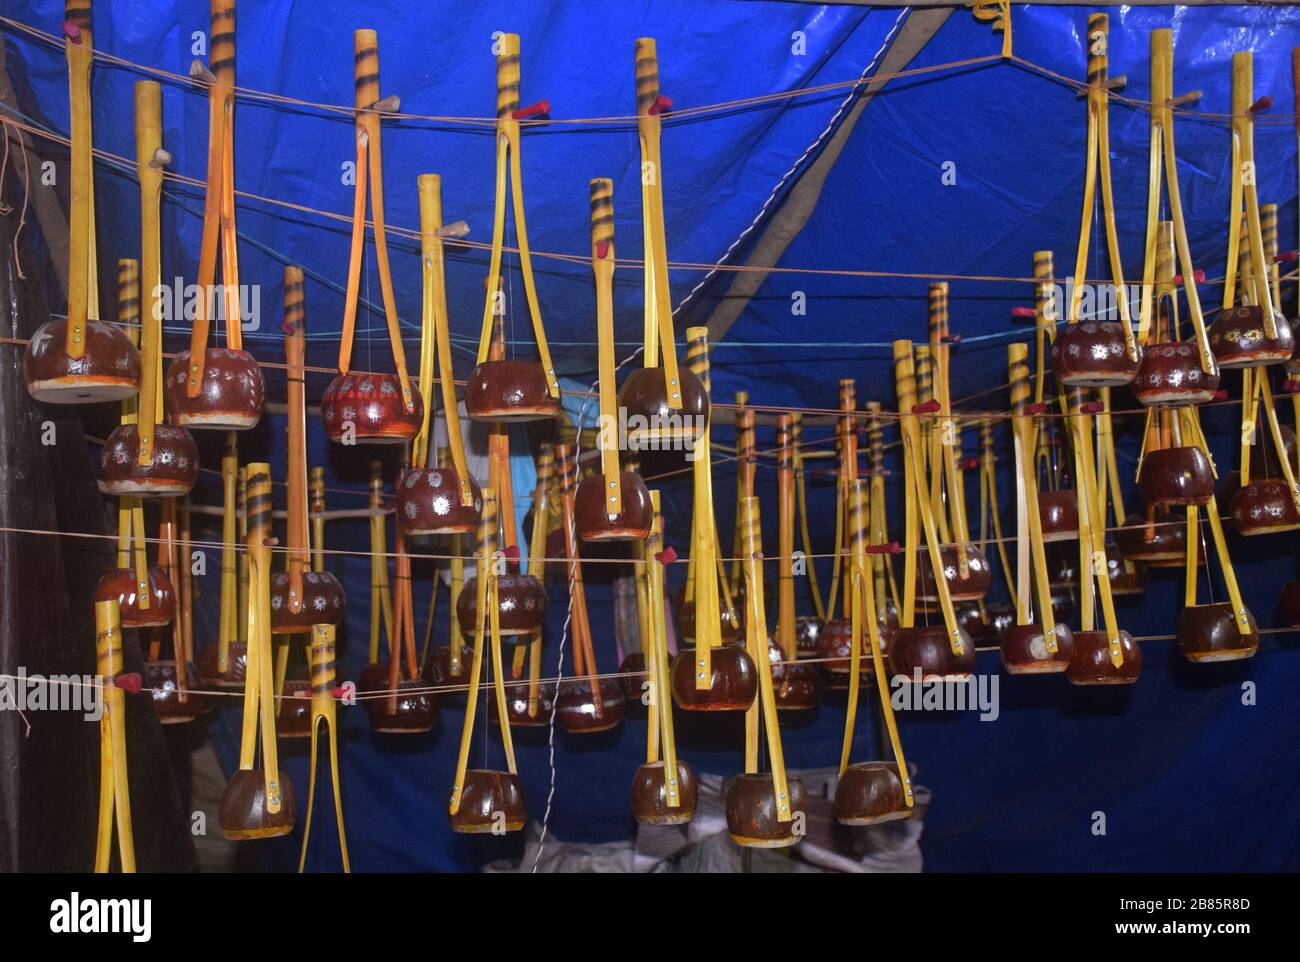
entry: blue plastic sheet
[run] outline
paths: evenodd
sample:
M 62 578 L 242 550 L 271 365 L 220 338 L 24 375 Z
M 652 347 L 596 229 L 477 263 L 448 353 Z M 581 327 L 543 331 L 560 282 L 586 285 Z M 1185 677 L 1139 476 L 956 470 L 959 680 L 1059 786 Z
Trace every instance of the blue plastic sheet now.
M 1295 638 L 1270 635 L 1251 663 L 1190 667 L 1167 640 L 1146 643 L 1144 678 L 1130 691 L 1073 690 L 1061 679 L 1001 679 L 999 720 L 982 724 L 972 714 L 911 713 L 902 720 L 907 750 L 933 794 L 923 846 L 930 869 L 1298 869 L 1300 830 L 1291 816 L 1300 790 L 1292 694 L 1300 684 Z M 378 28 L 383 94 L 400 94 L 403 111 L 452 118 L 493 114 L 493 31 L 521 34 L 524 103 L 548 98 L 555 118 L 623 116 L 634 112 L 633 39 L 657 36 L 663 89 L 680 108 L 859 78 L 907 11 L 777 2 L 348 3 L 278 0 L 240 5 L 239 84 L 311 102 L 351 103 L 352 28 Z M 1072 267 L 1083 183 L 1084 107 L 1072 88 L 1020 66 L 998 62 L 892 81 L 859 119 L 809 221 L 784 254 L 781 267 L 1026 278 L 1033 250 L 1053 249 L 1061 276 Z M 837 378 L 856 377 L 861 398 L 893 403 L 889 340 L 924 337 L 926 280 L 772 274 L 713 353 L 715 396 L 748 389 L 755 403 L 832 407 Z M 667 122 L 663 149 L 669 258 L 694 265 L 744 257 L 796 173 L 811 160 L 846 95 L 844 90 Z M 343 710 L 343 789 L 356 869 L 467 869 L 512 850 L 513 840 L 455 838 L 444 816 L 461 716 L 453 698 L 434 733 L 407 739 L 371 736 L 361 709 Z M 1128 75 L 1124 95 L 1146 98 L 1149 30 L 1174 26 L 1176 92 L 1203 90 L 1198 111 L 1227 112 L 1231 52 L 1255 50 L 1255 88 L 1290 113 L 1290 55 L 1300 14 L 1294 6 L 1109 7 L 1111 75 Z M 614 177 L 618 255 L 641 257 L 636 130 L 623 122 L 581 127 L 557 123 L 525 133 L 522 165 L 533 249 L 579 255 L 587 249 L 587 180 Z M 348 241 L 347 224 L 246 198 L 239 208 L 243 281 L 261 286 L 261 325 L 246 338 L 260 358 L 279 361 L 278 307 L 284 262 L 306 267 L 310 363 L 329 365 L 337 348 Z M 236 174 L 240 191 L 348 216 L 353 194 L 342 173 L 353 152 L 349 117 L 308 107 L 242 102 L 237 109 Z M 416 174 L 441 173 L 446 220 L 466 219 L 474 241 L 490 240 L 494 143 L 489 129 L 439 119 L 384 124 L 388 222 L 416 227 Z M 642 725 L 584 741 L 558 736 L 550 828 L 559 838 L 614 839 L 631 831 L 626 787 L 644 749 Z M 953 280 L 954 395 L 1004 408 L 1005 356 L 1013 307 L 1032 302 L 1028 283 Z M 1224 124 L 1184 118 L 1176 127 L 1182 187 L 1194 258 L 1210 277 L 1221 275 L 1227 225 L 1229 136 Z M 186 74 L 209 6 L 192 1 L 96 5 L 95 46 L 132 62 Z M 594 296 L 584 265 L 539 257 L 538 284 L 558 369 L 583 388 L 595 378 Z M 1116 199 L 1127 274 L 1139 277 L 1145 213 L 1147 114 L 1119 102 L 1111 114 Z M 22 111 L 36 123 L 67 133 L 66 75 L 61 50 L 9 30 L 4 36 Z M 1081 78 L 1087 7 L 1016 6 L 1015 52 L 1058 73 Z M 1248 602 L 1262 624 L 1278 624 L 1277 589 L 1293 573 L 1294 536 L 1231 541 Z M 1256 134 L 1261 198 L 1280 205 L 1282 247 L 1295 247 L 1296 149 L 1292 125 L 1261 123 Z M 185 83 L 165 83 L 164 140 L 179 174 L 204 177 L 207 103 Z M 459 376 L 468 371 L 481 317 L 485 251 L 449 254 L 449 297 Z M 138 251 L 138 200 L 131 176 L 104 166 L 98 178 L 100 255 L 106 262 Z M 101 63 L 94 78 L 97 147 L 132 158 L 131 70 Z M 194 279 L 202 192 L 171 182 L 164 208 L 164 276 Z M 331 558 L 350 595 L 341 665 L 355 679 L 367 656 L 369 560 L 357 554 Z M 788 765 L 824 765 L 836 757 L 844 706 L 833 702 L 785 727 Z M 682 720 L 681 749 L 698 770 L 737 770 L 740 720 Z M 996 54 L 1001 38 L 958 8 L 913 63 L 915 67 Z M 1179 579 L 1159 578 L 1139 603 L 1121 608 L 1122 624 L 1136 634 L 1168 635 L 1182 602 Z M 407 351 L 415 351 L 420 297 L 418 259 L 412 242 L 390 237 Z M 519 736 L 519 758 L 533 818 L 546 812 L 551 779 L 545 737 Z M 332 487 L 365 489 L 366 455 L 330 447 L 313 424 L 310 462 L 327 466 Z M 638 346 L 642 328 L 639 270 L 617 274 L 616 323 L 620 359 Z M 600 665 L 614 667 L 609 585 L 595 572 L 588 585 Z M 271 417 L 240 441 L 243 459 L 267 458 L 283 478 L 283 420 Z M 388 365 L 382 311 L 361 311 L 357 364 Z M 671 539 L 685 555 L 690 490 L 681 478 L 663 483 Z M 508 266 L 509 338 L 526 351 L 532 343 L 517 265 Z M 318 806 L 310 867 L 337 869 L 332 820 Z M 7 15 L 57 32 L 61 2 L 11 2 Z M 689 299 L 680 319 L 701 322 L 730 285 L 722 274 Z M 365 522 L 331 524 L 329 548 L 365 551 Z M 545 668 L 556 670 L 565 598 L 553 589 Z M 211 732 L 229 765 L 239 711 L 226 707 Z M 717 469 L 717 508 L 727 542 L 735 474 Z M 1209 417 L 1225 465 L 1235 428 L 1229 411 Z M 298 838 L 261 846 L 275 867 L 293 867 Z M 216 565 L 200 611 L 200 641 L 213 636 Z M 673 301 L 681 304 L 706 273 L 674 270 Z M 286 765 L 301 795 L 307 781 L 304 749 L 288 747 Z M 416 624 L 424 625 L 429 569 L 417 566 Z M 475 762 L 502 763 L 496 736 L 476 741 Z M 813 511 L 830 518 L 830 485 L 813 481 Z M 367 254 L 362 297 L 379 303 L 372 251 Z M 760 469 L 758 494 L 770 505 L 775 477 Z M 195 498 L 216 504 L 220 491 L 207 478 Z M 830 551 L 829 525 L 817 524 L 816 549 Z M 445 640 L 447 598 L 442 598 L 434 636 Z M 330 494 L 332 506 L 359 506 L 365 497 Z M 1091 833 L 1094 812 L 1107 814 L 1107 835 Z M 220 449 L 205 441 L 205 463 L 215 467 Z M 996 671 L 996 655 L 981 655 L 981 670 Z M 864 729 L 860 751 L 878 742 Z M 1093 269 L 1105 266 L 1094 240 Z M 807 313 L 790 310 L 801 292 Z

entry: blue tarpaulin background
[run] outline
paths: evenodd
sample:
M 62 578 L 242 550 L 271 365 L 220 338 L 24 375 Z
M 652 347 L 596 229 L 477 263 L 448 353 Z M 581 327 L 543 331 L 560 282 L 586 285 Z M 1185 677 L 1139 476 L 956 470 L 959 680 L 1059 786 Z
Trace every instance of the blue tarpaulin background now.
M 902 734 L 921 781 L 935 791 L 922 846 L 929 869 L 1300 869 L 1295 692 L 1300 686 L 1296 637 L 1272 635 L 1250 663 L 1191 667 L 1167 640 L 1146 643 L 1143 679 L 1127 691 L 1073 690 L 1062 678 L 1001 679 L 1001 717 L 983 724 L 971 713 L 907 714 Z M 923 275 L 891 279 L 779 273 L 770 277 L 713 353 L 715 397 L 746 389 L 756 404 L 833 408 L 837 378 L 856 377 L 861 398 L 894 403 L 888 341 L 925 336 L 926 275 L 1029 276 L 1033 250 L 1054 249 L 1060 277 L 1072 266 L 1083 177 L 1085 108 L 1071 87 L 1019 65 L 995 62 L 895 80 L 869 104 L 828 179 L 814 214 L 780 261 L 783 268 L 869 270 Z M 489 241 L 494 168 L 491 128 L 454 121 L 494 113 L 493 31 L 522 35 L 522 101 L 550 100 L 554 118 L 617 117 L 634 112 L 633 39 L 657 37 L 663 90 L 681 108 L 860 78 L 909 11 L 787 2 L 424 3 L 268 0 L 239 7 L 238 83 L 311 103 L 351 104 L 353 28 L 378 28 L 383 92 L 400 94 L 402 111 L 453 119 L 387 122 L 383 136 L 389 223 L 417 227 L 416 174 L 441 173 L 446 220 L 466 219 L 473 240 Z M 848 90 L 841 89 L 666 122 L 664 150 L 667 240 L 672 261 L 703 265 L 741 258 L 836 123 Z M 460 725 L 459 706 L 448 704 L 434 733 L 402 739 L 371 736 L 361 710 L 343 710 L 343 787 L 353 863 L 357 869 L 471 869 L 516 843 L 451 835 L 444 813 Z M 1126 97 L 1147 97 L 1149 30 L 1174 26 L 1176 92 L 1203 90 L 1197 111 L 1228 113 L 1231 53 L 1254 50 L 1256 92 L 1292 113 L 1290 58 L 1300 14 L 1294 6 L 1110 7 L 1110 74 L 1127 76 Z M 589 178 L 614 177 L 619 256 L 641 257 L 636 129 L 613 123 L 538 127 L 525 133 L 523 164 L 530 239 L 536 252 L 586 252 Z M 329 365 L 337 349 L 348 244 L 347 223 L 244 198 L 239 209 L 242 281 L 260 286 L 261 325 L 245 341 L 262 360 L 282 360 L 278 328 L 283 263 L 305 267 L 312 363 Z M 350 117 L 309 106 L 245 101 L 237 106 L 236 183 L 242 192 L 348 216 L 353 196 L 341 166 L 354 157 Z M 593 740 L 556 739 L 556 782 L 549 827 L 561 840 L 624 838 L 632 828 L 626 787 L 645 747 L 641 724 Z M 1011 308 L 1032 302 L 1028 283 L 953 280 L 951 324 L 966 342 L 954 351 L 953 395 L 1005 407 L 1005 344 L 1030 332 L 1012 329 Z M 1211 279 L 1222 274 L 1228 216 L 1229 131 L 1222 120 L 1184 116 L 1177 125 L 1180 171 L 1193 255 Z M 97 3 L 95 46 L 133 63 L 184 75 L 209 18 L 206 2 Z M 589 270 L 580 264 L 539 257 L 538 286 L 558 368 L 582 385 L 595 378 L 594 303 Z M 1139 277 L 1146 200 L 1147 112 L 1117 102 L 1111 112 L 1115 193 L 1127 274 Z M 29 121 L 68 132 L 66 73 L 61 49 L 7 28 L 8 70 Z M 1015 53 L 1062 75 L 1082 78 L 1087 8 L 1027 5 L 1013 9 Z M 1282 248 L 1296 246 L 1296 148 L 1293 124 L 1262 114 L 1256 135 L 1261 199 L 1281 205 Z M 1247 600 L 1262 624 L 1279 624 L 1278 587 L 1295 573 L 1295 534 L 1232 542 Z M 138 198 L 131 175 L 101 164 L 97 181 L 101 278 L 114 258 L 138 253 Z M 187 83 L 165 80 L 164 141 L 179 174 L 204 177 L 207 101 Z M 459 377 L 468 372 L 481 314 L 486 251 L 452 250 L 448 282 Z M 133 158 L 131 88 L 140 71 L 104 62 L 95 71 L 95 146 Z M 194 280 L 202 191 L 170 181 L 164 209 L 164 276 Z M 827 765 L 836 760 L 844 707 L 833 702 L 785 728 L 788 765 Z M 996 54 L 1001 38 L 958 8 L 912 64 L 913 68 Z M 681 748 L 698 771 L 738 769 L 740 720 L 682 720 Z M 355 678 L 366 658 L 369 560 L 343 554 L 330 561 L 350 594 L 343 666 Z M 1182 601 L 1178 576 L 1155 577 L 1149 594 L 1122 608 L 1122 624 L 1138 635 L 1169 634 Z M 413 243 L 389 237 L 408 351 L 416 351 L 421 288 Z M 671 273 L 679 320 L 703 321 L 730 281 L 695 269 Z M 311 463 L 327 465 L 331 488 L 364 490 L 367 452 L 331 447 L 311 424 Z M 619 271 L 616 298 L 619 358 L 636 348 L 642 331 L 640 271 Z M 522 735 L 519 755 L 532 817 L 543 817 L 550 778 L 547 743 Z M 240 440 L 243 460 L 269 459 L 283 478 L 283 420 L 271 416 Z M 590 595 L 600 664 L 614 667 L 609 588 L 594 579 Z M 356 364 L 388 366 L 382 312 L 362 313 Z M 679 480 L 663 482 L 672 541 L 686 544 L 690 489 Z M 8 2 L 6 16 L 57 33 L 61 2 Z M 511 338 L 532 349 L 517 265 L 508 270 Z M 309 865 L 337 869 L 333 828 L 326 807 Z M 718 513 L 728 542 L 735 476 L 729 464 L 717 468 Z M 226 762 L 232 760 L 239 710 L 227 706 L 211 731 Z M 329 548 L 365 550 L 364 523 L 332 525 Z M 1231 410 L 1206 414 L 1227 465 L 1235 429 Z M 218 566 L 209 565 L 199 640 L 212 638 Z M 565 599 L 555 592 L 545 665 L 554 668 Z M 261 846 L 275 867 L 293 865 L 297 838 Z M 306 789 L 305 750 L 286 749 L 294 785 Z M 362 296 L 379 303 L 372 253 L 367 256 Z M 828 485 L 811 498 L 819 518 L 832 518 Z M 206 478 L 194 499 L 217 504 L 220 488 Z M 830 551 L 830 522 L 814 525 L 818 550 Z M 365 495 L 330 494 L 332 506 L 360 506 Z M 758 494 L 770 500 L 775 478 L 761 469 Z M 215 438 L 202 440 L 207 467 L 220 458 Z M 423 625 L 428 580 L 417 589 L 417 624 Z M 1093 812 L 1106 813 L 1107 835 L 1092 835 Z M 1140 423 L 1123 418 L 1126 455 Z M 500 763 L 495 737 L 475 748 Z M 807 315 L 791 314 L 796 292 L 806 295 Z M 1242 702 L 1245 682 L 1258 686 L 1255 704 Z M 445 638 L 446 596 L 434 632 Z M 308 379 L 316 397 L 328 378 Z

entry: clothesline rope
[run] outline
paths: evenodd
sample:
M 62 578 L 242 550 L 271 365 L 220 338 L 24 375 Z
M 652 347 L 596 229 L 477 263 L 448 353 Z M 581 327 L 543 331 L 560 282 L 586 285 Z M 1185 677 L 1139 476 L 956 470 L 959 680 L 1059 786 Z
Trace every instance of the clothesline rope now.
M 788 89 L 700 105 L 674 107 L 664 115 L 665 124 L 723 114 L 744 108 L 779 103 L 809 96 L 864 87 L 870 83 L 963 70 L 972 67 L 1011 64 L 1076 90 L 1087 90 L 1087 81 L 1066 75 L 1014 53 L 1006 57 L 993 54 L 925 66 L 913 67 L 845 80 Z M 308 100 L 236 84 L 231 88 L 236 98 L 282 108 L 313 109 L 337 117 L 350 119 L 356 114 L 356 106 Z M 206 93 L 207 84 L 187 75 L 136 62 L 97 48 L 93 58 L 109 65 L 156 78 L 197 93 Z M 636 114 L 583 117 L 519 118 L 520 127 L 559 126 L 634 126 L 639 118 Z M 375 110 L 381 117 L 398 121 L 416 121 L 494 129 L 498 118 Z M 63 36 L 6 16 L 0 16 L 0 24 L 61 51 L 66 43 Z M 1229 112 L 1204 111 L 1177 104 L 1170 107 L 1177 115 L 1220 124 L 1230 124 L 1235 116 Z M 1110 102 L 1149 112 L 1155 102 L 1110 91 Z M 1297 115 L 1272 113 L 1255 117 L 1255 124 L 1294 125 Z

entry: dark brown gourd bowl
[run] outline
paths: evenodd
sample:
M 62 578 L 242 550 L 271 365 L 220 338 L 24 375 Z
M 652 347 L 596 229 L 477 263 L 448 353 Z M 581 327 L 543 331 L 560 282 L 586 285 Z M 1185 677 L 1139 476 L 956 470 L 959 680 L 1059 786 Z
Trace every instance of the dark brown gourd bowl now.
M 434 649 L 422 672 L 424 679 L 433 685 L 462 685 L 468 683 L 471 668 L 472 654 L 472 644 L 462 644 L 458 671 L 453 672 L 451 665 L 451 649 L 449 645 L 439 646 Z
M 1066 673 L 1069 683 L 1077 685 L 1117 685 L 1134 683 L 1140 674 L 1142 666 L 1142 652 L 1128 631 L 1120 630 L 1119 637 L 1123 663 L 1118 669 L 1111 662 L 1109 650 L 1109 637 L 1106 631 L 1080 631 L 1075 633 L 1073 653 Z
M 815 709 L 820 701 L 822 691 L 821 676 L 817 665 L 785 660 L 784 651 L 780 645 L 769 635 L 768 650 L 775 700 L 778 711 L 801 711 Z M 869 663 L 863 670 L 869 670 Z
M 1177 630 L 1178 643 L 1185 657 L 1194 662 L 1215 662 L 1243 660 L 1254 656 L 1259 646 L 1259 631 L 1253 615 L 1245 611 L 1249 629 L 1244 635 L 1239 627 L 1231 603 L 1224 602 L 1185 607 L 1179 615 Z
M 228 643 L 227 665 L 224 673 L 219 667 L 219 643 L 214 641 L 199 651 L 198 669 L 199 677 L 205 687 L 226 690 L 243 690 L 245 681 L 247 664 L 247 642 L 232 640 Z
M 395 517 L 405 535 L 412 536 L 472 533 L 477 526 L 482 508 L 482 499 L 480 487 L 471 479 L 471 505 L 462 504 L 460 478 L 455 468 L 450 466 L 439 468 L 409 468 L 395 488 Z
M 1221 312 L 1210 327 L 1208 333 L 1210 346 L 1220 367 L 1224 369 L 1272 365 L 1289 361 L 1294 353 L 1295 341 L 1291 326 L 1281 314 L 1275 310 L 1276 338 L 1269 338 L 1265 332 L 1263 308 L 1257 305 L 1235 307 Z
M 329 440 L 340 443 L 351 440 L 357 443 L 384 444 L 404 444 L 412 440 L 420 430 L 423 417 L 423 403 L 417 389 L 412 385 L 413 410 L 408 411 L 402 397 L 400 380 L 396 374 L 353 372 L 333 378 L 322 397 L 321 406 L 322 418 Z
M 292 786 L 285 772 L 279 771 L 281 810 L 273 814 L 266 811 L 264 772 L 260 769 L 240 770 L 233 773 L 224 791 L 219 808 L 219 823 L 226 838 L 234 841 L 262 839 L 286 835 L 292 831 L 294 823 L 294 798 Z
M 850 618 L 836 618 L 826 623 L 819 637 L 819 646 L 816 657 L 820 659 L 821 674 L 826 687 L 833 690 L 842 690 L 850 688 L 852 641 L 852 628 Z M 869 636 L 865 623 L 863 629 L 859 686 L 871 686 L 874 682 L 874 670 Z M 890 624 L 886 623 L 880 627 L 880 639 L 883 658 L 888 658 L 891 644 L 898 629 Z
M 725 811 L 729 834 L 733 842 L 744 847 L 779 848 L 792 846 L 801 842 L 802 836 L 794 831 L 798 823 L 806 826 L 805 795 L 804 785 L 798 776 L 786 775 L 792 820 L 780 823 L 777 818 L 777 804 L 773 776 L 769 773 L 743 773 L 734 777 L 728 785 L 725 798 Z
M 558 416 L 561 410 L 560 399 L 550 395 L 546 372 L 539 361 L 503 359 L 486 361 L 476 366 L 466 381 L 465 402 L 467 413 L 471 420 L 493 422 L 522 422 L 550 419 Z
M 1294 626 L 1300 626 L 1300 581 L 1293 580 L 1285 583 L 1280 596 L 1280 605 L 1290 624 Z
M 796 620 L 796 647 L 800 657 L 816 657 L 819 650 L 820 638 L 825 629 L 825 624 L 822 619 L 815 616 L 799 616 Z
M 151 566 L 147 573 L 150 597 L 148 608 L 140 609 L 138 601 L 135 569 L 116 568 L 105 571 L 98 580 L 95 592 L 95 601 L 117 600 L 119 606 L 121 627 L 128 628 L 160 627 L 171 623 L 175 613 L 175 590 L 165 569 L 159 566 Z
M 647 677 L 647 668 L 644 654 L 640 652 L 632 652 L 625 656 L 619 667 L 619 672 L 621 676 L 619 680 L 625 698 L 630 702 L 640 703 Z
M 1232 496 L 1230 502 L 1230 512 L 1238 532 L 1245 537 L 1292 529 L 1300 525 L 1300 514 L 1297 513 L 1293 497 L 1285 482 L 1280 479 L 1257 479 L 1239 488 Z
M 309 633 L 314 625 L 339 625 L 343 619 L 345 610 L 345 596 L 341 585 L 335 576 L 326 572 L 307 571 L 302 574 L 303 603 L 298 613 L 292 610 L 289 597 L 290 581 L 288 572 L 273 572 L 270 579 L 271 628 L 274 633 Z
M 756 696 L 758 685 L 757 667 L 744 648 L 732 644 L 711 648 L 709 688 L 696 689 L 696 649 L 681 649 L 673 660 L 670 671 L 674 700 L 681 709 L 691 711 L 742 711 L 748 709 Z
M 1059 490 L 1040 490 L 1038 494 L 1038 503 L 1041 528 L 1044 542 L 1053 542 L 1077 540 L 1079 532 L 1079 525 L 1076 489 L 1061 489 Z
M 509 772 L 490 770 L 468 770 L 465 774 L 459 809 L 449 817 L 453 831 L 466 834 L 489 834 L 504 831 L 510 832 L 522 830 L 527 822 L 527 812 L 522 786 L 518 776 Z
M 668 806 L 668 789 L 665 783 L 665 763 L 661 761 L 644 763 L 637 768 L 632 786 L 632 804 L 634 817 L 640 823 L 663 825 L 684 824 L 691 820 L 696 810 L 698 799 L 698 786 L 692 769 L 683 759 L 677 758 L 677 783 L 673 787 L 680 803 L 675 807 Z
M 585 541 L 623 541 L 644 539 L 649 534 L 653 516 L 653 509 L 648 489 L 638 473 L 620 472 L 620 506 L 612 516 L 607 511 L 606 493 L 607 488 L 603 474 L 598 472 L 585 476 L 578 486 L 575 500 L 576 528 L 578 537 Z
M 617 679 L 604 678 L 598 681 L 602 711 L 599 718 L 596 714 L 596 707 L 590 683 L 586 680 L 575 680 L 562 683 L 556 701 L 556 722 L 564 731 L 576 734 L 596 733 L 611 730 L 622 724 L 625 713 L 625 700 L 622 688 Z
M 436 695 L 423 679 L 399 680 L 395 697 L 376 694 L 390 691 L 390 664 L 386 662 L 371 663 L 362 671 L 357 684 L 358 691 L 369 696 L 360 700 L 366 709 L 372 731 L 387 734 L 414 734 L 430 731 L 436 723 L 439 709 Z
M 281 697 L 277 698 L 276 729 L 277 736 L 283 738 L 309 737 L 311 733 L 312 706 L 310 682 L 302 679 L 286 679 Z
M 1077 547 L 1058 544 L 1047 545 L 1046 552 L 1050 587 L 1054 590 L 1072 590 L 1079 582 L 1078 562 L 1079 554 Z
M 1057 653 L 1048 653 L 1044 630 L 1042 624 L 1014 625 L 1007 630 L 1000 647 L 1004 669 L 1010 674 L 1043 674 L 1064 672 L 1068 668 L 1073 652 L 1073 633 L 1067 625 L 1058 621 L 1056 628 Z
M 695 639 L 695 602 L 681 600 L 682 595 L 679 591 L 676 622 L 679 636 L 684 643 L 693 646 Z M 734 620 L 720 597 L 720 632 L 721 640 L 724 645 L 730 645 L 740 641 L 741 631 L 741 608 L 739 604 L 734 605 L 735 616 Z
M 633 371 L 624 382 L 618 393 L 618 405 L 626 412 L 628 444 L 642 447 L 652 439 L 660 441 L 699 437 L 707 425 L 710 411 L 709 397 L 698 378 L 686 366 L 678 366 L 681 396 L 680 410 L 670 407 L 668 387 L 663 367 L 641 368 Z
M 995 603 L 986 605 L 986 612 L 988 616 L 988 624 L 986 636 L 990 643 L 1000 644 L 1006 634 L 1015 623 L 1016 615 L 1014 607 L 1010 604 Z
M 889 661 L 893 676 L 902 676 L 909 682 L 915 680 L 915 673 L 919 669 L 921 680 L 965 680 L 973 674 L 975 662 L 975 648 L 969 636 L 963 629 L 958 628 L 964 651 L 960 655 L 953 653 L 946 627 L 939 625 L 900 628 L 891 646 Z
M 1199 348 L 1195 341 L 1149 344 L 1144 347 L 1142 363 L 1130 387 L 1134 395 L 1143 405 L 1166 404 L 1199 404 L 1211 400 L 1219 387 L 1220 375 L 1217 362 L 1212 363 L 1213 370 L 1207 373 L 1202 367 Z
M 549 726 L 555 697 L 555 683 L 539 684 L 537 709 L 535 714 L 529 714 L 529 683 L 525 680 L 506 682 L 505 689 L 508 719 L 512 728 L 539 728 Z M 488 690 L 486 696 L 489 718 L 493 724 L 499 724 L 499 713 L 494 691 Z
M 976 601 L 984 598 L 991 584 L 991 572 L 984 554 L 971 542 L 960 545 L 952 544 L 940 545 L 940 554 L 944 575 L 953 601 Z M 927 550 L 917 568 L 917 596 L 920 601 L 939 602 L 939 597 L 929 554 Z M 959 562 L 959 551 L 964 551 L 967 563 L 967 572 L 964 578 L 961 573 Z
M 98 320 L 88 320 L 85 329 L 85 350 L 80 358 L 71 358 L 65 352 L 67 320 L 53 320 L 39 326 L 24 350 L 23 365 L 24 378 L 30 397 L 39 402 L 57 404 L 98 403 L 124 400 L 135 396 L 140 389 L 141 365 L 138 350 L 124 332 L 114 325 Z
M 896 762 L 879 760 L 849 764 L 837 784 L 834 800 L 835 819 L 841 824 L 859 826 L 876 824 L 908 818 L 913 812 L 906 804 L 904 788 Z
M 1107 571 L 1112 597 L 1130 597 L 1144 594 L 1148 585 L 1148 578 L 1145 566 L 1140 563 L 1126 559 L 1116 544 L 1109 542 L 1105 545 L 1107 564 Z
M 1129 356 L 1121 322 L 1082 321 L 1061 327 L 1051 348 L 1051 362 L 1053 371 L 1060 385 L 1086 387 L 1106 387 L 1121 386 L 1132 382 L 1142 363 L 1142 348 L 1138 346 L 1136 360 Z
M 153 437 L 154 453 L 149 465 L 138 465 L 139 438 L 137 424 L 122 424 L 113 430 L 106 442 L 101 455 L 101 463 L 104 491 L 113 497 L 134 496 L 180 497 L 190 493 L 198 479 L 199 455 L 194 441 L 187 428 L 164 424 L 155 425 Z
M 1199 447 L 1180 446 L 1145 452 L 1139 479 L 1139 487 L 1147 503 L 1158 506 L 1206 505 L 1214 493 L 1214 476 L 1209 460 Z
M 547 604 L 546 591 L 541 581 L 532 575 L 508 573 L 497 577 L 498 588 L 499 625 L 501 636 L 529 635 L 544 623 Z M 457 614 L 460 625 L 467 630 L 467 636 L 471 638 L 478 623 L 476 578 L 465 582 L 457 602 Z
M 167 410 L 171 424 L 197 429 L 244 430 L 254 427 L 260 421 L 264 404 L 264 381 L 259 365 L 248 352 L 223 348 L 208 348 L 206 352 L 200 392 L 195 398 L 188 395 L 190 353 L 188 349 L 179 353 L 168 368 L 164 383 Z
M 1149 530 L 1145 515 L 1131 515 L 1114 534 L 1116 545 L 1127 560 L 1137 563 L 1157 565 L 1170 563 L 1180 565 L 1185 564 L 1186 548 L 1186 520 L 1175 520 L 1167 510 L 1159 509 L 1155 512 L 1154 522 Z M 1151 540 L 1146 540 L 1149 532 L 1152 536 Z
M 162 724 L 189 723 L 213 708 L 209 696 L 187 691 L 183 701 L 178 687 L 176 662 L 171 659 L 153 661 L 146 661 L 143 666 L 143 683 L 151 692 L 152 702 Z M 192 687 L 199 677 L 193 663 L 186 662 L 188 686 Z

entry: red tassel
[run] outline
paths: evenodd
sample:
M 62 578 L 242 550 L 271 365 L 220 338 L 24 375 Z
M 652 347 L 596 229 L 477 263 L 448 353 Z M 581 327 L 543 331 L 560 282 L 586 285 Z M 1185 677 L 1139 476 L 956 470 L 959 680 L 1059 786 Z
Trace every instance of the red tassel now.
M 548 100 L 544 99 L 528 107 L 517 109 L 512 112 L 512 119 L 519 120 L 535 116 L 550 115 L 551 108 Z
M 917 415 L 924 414 L 938 413 L 941 408 L 938 400 L 933 398 L 925 402 L 913 405 L 912 413 Z
M 70 21 L 65 21 L 62 25 L 62 31 L 67 39 L 81 45 L 82 39 L 80 28 L 74 23 Z
M 672 564 L 678 556 L 675 550 L 672 546 L 666 546 L 663 550 L 656 552 L 654 556 L 657 561 L 664 565 Z
M 113 684 L 117 687 L 131 694 L 137 694 L 141 691 L 142 683 L 142 676 L 138 673 L 133 672 L 120 674 L 113 678 Z
M 661 94 L 655 100 L 649 111 L 650 115 L 659 115 L 668 111 L 672 108 L 673 104 L 672 99 Z

